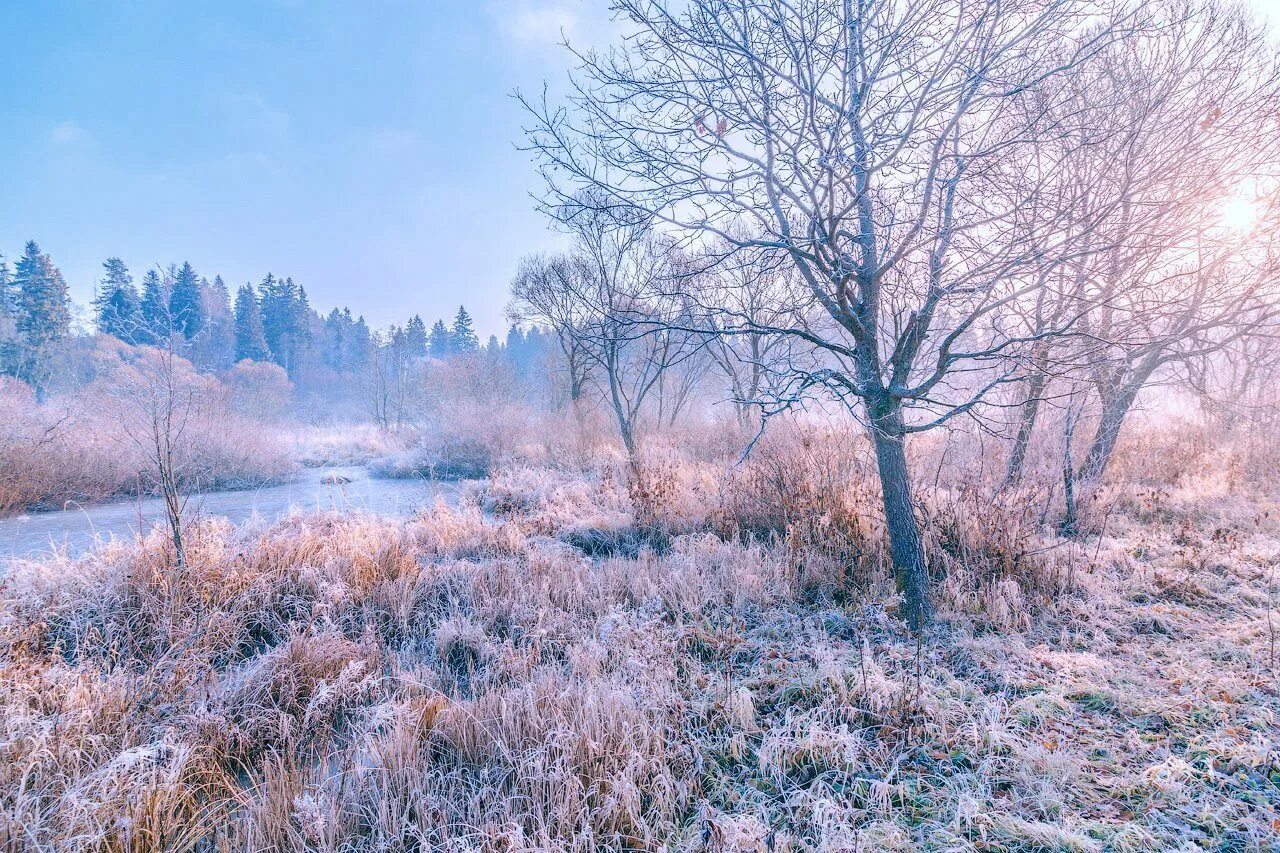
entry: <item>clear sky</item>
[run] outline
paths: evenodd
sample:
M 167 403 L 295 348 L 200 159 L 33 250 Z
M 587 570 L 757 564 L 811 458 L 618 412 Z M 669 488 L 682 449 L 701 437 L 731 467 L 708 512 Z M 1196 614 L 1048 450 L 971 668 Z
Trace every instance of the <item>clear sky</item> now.
M 167 0 L 0 0 L 0 128 L 0 252 L 13 256 L 32 238 L 62 267 L 77 301 L 87 301 L 105 258 L 117 254 L 139 275 L 147 266 L 190 260 L 203 275 L 221 274 L 232 287 L 270 272 L 295 277 L 320 310 L 347 303 L 378 327 L 420 312 L 428 323 L 466 303 L 482 334 L 501 332 L 508 284 L 520 255 L 557 245 L 527 195 L 538 187 L 528 155 L 517 150 L 523 116 L 509 95 L 516 87 L 537 93 L 544 79 L 562 80 L 568 58 L 554 45 L 563 29 L 579 45 L 607 38 L 606 0 L 226 0 L 208 4 Z M 1251 0 L 1257 8 L 1280 13 L 1280 0 Z
M 545 78 L 562 79 L 568 60 L 555 44 L 563 28 L 575 40 L 600 38 L 608 23 L 591 0 L 331 0 L 222 0 L 215 4 L 158 0 L 0 0 L 0 32 L 5 33 L 0 89 L 0 251 L 12 258 L 32 238 L 62 267 L 77 301 L 87 301 L 106 257 L 118 254 L 138 276 L 148 266 L 188 260 L 204 275 L 221 274 L 233 287 L 271 272 L 296 278 L 319 310 L 346 303 L 380 326 L 420 312 L 429 322 L 466 304 L 482 333 L 501 332 L 508 283 L 520 255 L 557 244 L 527 196 L 538 187 L 528 154 L 516 150 L 523 116 L 509 94 L 516 88 L 538 92 Z

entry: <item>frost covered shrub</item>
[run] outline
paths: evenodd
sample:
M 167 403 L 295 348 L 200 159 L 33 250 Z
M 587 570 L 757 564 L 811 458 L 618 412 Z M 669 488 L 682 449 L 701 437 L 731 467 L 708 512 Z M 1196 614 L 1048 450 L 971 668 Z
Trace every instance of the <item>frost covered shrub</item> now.
M 475 436 L 452 433 L 447 434 L 435 433 L 422 438 L 410 449 L 380 460 L 373 465 L 373 472 L 378 476 L 394 478 L 422 477 L 441 480 L 464 480 L 481 479 L 489 476 L 500 452 L 491 442 Z
M 232 409 L 242 415 L 259 420 L 270 421 L 277 419 L 282 415 L 291 398 L 293 387 L 285 370 L 276 364 L 257 362 L 245 359 L 237 363 L 221 377 L 226 387 Z
M 411 430 L 392 432 L 370 423 L 336 423 L 324 425 L 291 426 L 286 429 L 284 439 L 290 447 L 292 456 L 302 465 L 309 467 L 348 466 L 365 465 L 404 452 L 406 440 L 417 440 Z
M 9 380 L 0 385 L 0 513 L 61 507 L 70 502 L 89 502 L 126 494 L 148 493 L 154 489 L 153 448 L 148 446 L 150 428 L 145 419 L 144 384 L 134 379 L 157 358 L 156 351 L 123 347 L 109 351 L 95 366 L 95 381 L 80 391 L 38 403 L 28 387 Z M 190 392 L 191 403 L 183 407 L 180 428 L 175 428 L 175 452 L 181 488 L 193 490 L 250 485 L 288 476 L 295 468 L 281 440 L 258 423 L 233 410 L 226 388 L 214 377 L 197 374 L 188 362 L 178 359 L 174 371 L 175 386 Z
M 375 472 L 386 477 L 426 477 L 455 480 L 485 478 L 498 464 L 517 459 L 535 460 L 546 457 L 539 439 L 549 431 L 536 410 L 523 398 L 528 392 L 513 373 L 493 355 L 483 352 L 439 362 L 431 361 L 418 366 L 405 417 L 415 437 L 407 449 L 384 458 L 374 465 Z
M 27 386 L 14 380 L 0 378 L 0 515 L 29 509 L 59 506 L 73 500 L 94 500 L 111 494 L 126 485 L 128 479 L 137 469 L 118 455 L 115 445 L 93 420 L 65 404 L 55 401 L 41 405 Z

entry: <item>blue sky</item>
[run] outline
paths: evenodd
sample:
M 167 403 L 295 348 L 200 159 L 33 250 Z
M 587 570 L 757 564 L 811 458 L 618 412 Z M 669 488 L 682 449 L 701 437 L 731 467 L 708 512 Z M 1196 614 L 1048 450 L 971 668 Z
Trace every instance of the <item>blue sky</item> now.
M 553 247 L 559 241 L 533 210 L 528 194 L 538 186 L 528 155 L 517 150 L 523 116 L 509 93 L 563 79 L 568 57 L 554 45 L 563 29 L 577 45 L 608 38 L 605 0 L 222 0 L 215 4 L 162 0 L 0 0 L 0 32 L 6 33 L 0 88 L 0 252 L 15 256 L 26 239 L 36 239 L 63 269 L 77 301 L 87 301 L 105 258 L 117 254 L 137 273 L 151 265 L 189 260 L 205 275 L 221 274 L 233 287 L 271 272 L 296 278 L 320 310 L 346 303 L 380 326 L 420 313 L 430 322 L 466 303 L 482 333 L 501 332 L 508 284 L 521 254 Z M 1275 12 L 1280 0 L 1252 0 L 1255 6 Z
M 233 287 L 271 272 L 290 275 L 307 289 L 317 309 L 346 303 L 380 326 L 420 312 L 429 321 L 467 304 L 483 333 L 502 331 L 507 286 L 520 255 L 557 244 L 527 197 L 538 186 L 527 154 L 516 150 L 523 116 L 509 95 L 516 88 L 538 91 L 544 78 L 563 79 L 567 58 L 554 44 L 563 28 L 576 40 L 599 38 L 608 25 L 598 6 L 577 0 L 419 0 L 415 2 L 312 2 L 308 0 L 223 0 L 217 4 L 132 0 L 125 2 L 0 2 L 0 31 L 6 34 L 0 97 L 0 252 L 13 256 L 32 238 L 62 267 L 77 301 L 87 301 L 104 258 L 119 254 L 136 273 L 153 264 L 190 260 L 203 275 L 221 274 Z

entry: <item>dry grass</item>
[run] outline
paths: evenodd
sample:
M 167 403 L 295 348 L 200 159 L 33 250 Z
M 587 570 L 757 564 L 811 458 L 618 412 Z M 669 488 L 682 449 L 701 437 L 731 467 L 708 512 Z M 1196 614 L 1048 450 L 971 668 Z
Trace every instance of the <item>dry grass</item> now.
M 729 471 L 656 449 L 633 475 L 614 459 L 583 473 L 527 467 L 500 472 L 459 509 L 441 505 L 405 521 L 318 515 L 240 531 L 211 522 L 192 529 L 188 569 L 173 569 L 163 539 L 107 547 L 79 561 L 18 564 L 0 592 L 0 839 L 9 849 L 186 850 L 968 850 L 1270 850 L 1280 824 L 1274 575 L 1280 544 L 1274 522 L 1235 525 L 1227 534 L 1184 524 L 1181 515 L 1142 515 L 1139 487 L 1112 486 L 1105 536 L 1079 544 L 1051 539 L 1015 497 L 1000 503 L 962 492 L 927 492 L 925 525 L 945 622 L 920 646 L 897 624 L 872 497 L 855 452 L 826 466 L 832 436 L 790 434 Z M 592 551 L 604 532 L 632 546 Z
M 369 423 L 323 425 L 295 425 L 285 430 L 285 440 L 294 458 L 305 467 L 342 467 L 366 465 L 404 451 L 408 436 L 397 435 Z

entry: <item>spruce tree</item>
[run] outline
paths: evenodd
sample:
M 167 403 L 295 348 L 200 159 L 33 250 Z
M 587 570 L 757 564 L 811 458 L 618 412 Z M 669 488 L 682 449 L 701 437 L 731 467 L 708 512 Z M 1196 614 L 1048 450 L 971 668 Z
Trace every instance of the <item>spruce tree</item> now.
M 271 360 L 271 353 L 265 336 L 258 298 L 250 284 L 245 284 L 238 291 L 235 303 L 235 361 L 248 360 L 260 362 L 267 362 Z
M 430 332 L 428 345 L 429 355 L 435 359 L 446 359 L 455 353 L 451 334 L 442 320 L 437 320 Z
M 95 317 L 99 331 L 128 343 L 135 343 L 139 322 L 139 297 L 127 268 L 120 258 L 112 257 L 103 263 L 104 273 L 100 290 L 94 301 Z
M 17 289 L 16 300 L 16 328 L 20 353 L 18 368 L 20 376 L 42 390 L 48 365 L 48 349 L 68 334 L 70 326 L 70 301 L 65 281 L 61 273 L 48 256 L 40 253 L 38 245 L 33 241 L 26 243 L 24 254 L 15 267 L 14 282 Z
M 472 323 L 472 319 L 464 307 L 460 306 L 453 325 L 450 335 L 454 350 L 461 354 L 472 353 L 478 351 L 480 344 Z
M 157 270 L 153 269 L 145 273 L 139 305 L 139 325 L 133 336 L 133 343 L 137 344 L 160 345 L 168 341 L 171 331 L 168 290 L 163 279 Z
M 220 275 L 211 282 L 203 278 L 201 284 L 202 301 L 206 325 L 198 351 L 198 361 L 205 369 L 222 370 L 231 366 L 235 360 L 235 345 L 234 318 L 229 291 Z
M 4 256 L 0 255 L 0 373 L 14 373 L 18 349 L 18 342 L 16 326 L 16 299 L 10 267 Z
M 169 310 L 174 329 L 189 341 L 195 338 L 205 327 L 206 319 L 200 281 L 190 263 L 184 262 L 176 274 L 174 283 L 169 299 Z
M 291 328 L 294 338 L 296 353 L 299 360 L 310 348 L 312 340 L 312 322 L 315 317 L 315 313 L 312 309 L 305 288 L 299 287 L 295 290 L 297 295 L 292 305 L 291 318 Z M 292 278 L 287 281 L 292 286 Z
M 324 336 L 321 348 L 321 356 L 324 364 L 335 371 L 342 372 L 346 361 L 346 342 L 349 336 L 350 322 L 349 310 L 345 316 L 339 309 L 333 308 L 324 321 Z
M 425 324 L 420 316 L 415 314 L 407 323 L 405 327 L 407 354 L 413 358 L 421 358 L 427 356 L 428 336 Z
M 15 267 L 14 282 L 17 292 L 16 304 L 17 326 L 27 346 L 39 349 L 59 340 L 67 334 L 70 324 L 70 300 L 62 274 L 46 255 L 41 254 L 38 246 L 33 240 L 26 244 L 24 254 Z
M 344 309 L 344 317 L 349 323 L 349 334 L 346 344 L 345 364 L 348 370 L 357 371 L 367 367 L 371 360 L 373 351 L 372 335 L 364 317 L 360 316 L 351 323 L 351 314 L 349 309 Z
M 285 280 L 276 278 L 269 272 L 258 287 L 261 322 L 266 342 L 272 358 L 276 363 L 287 367 L 287 344 L 291 295 L 285 288 Z
M 509 329 L 507 334 L 505 347 L 508 355 L 513 358 L 518 359 L 524 345 L 525 340 L 525 336 L 523 332 L 517 324 L 512 324 Z

